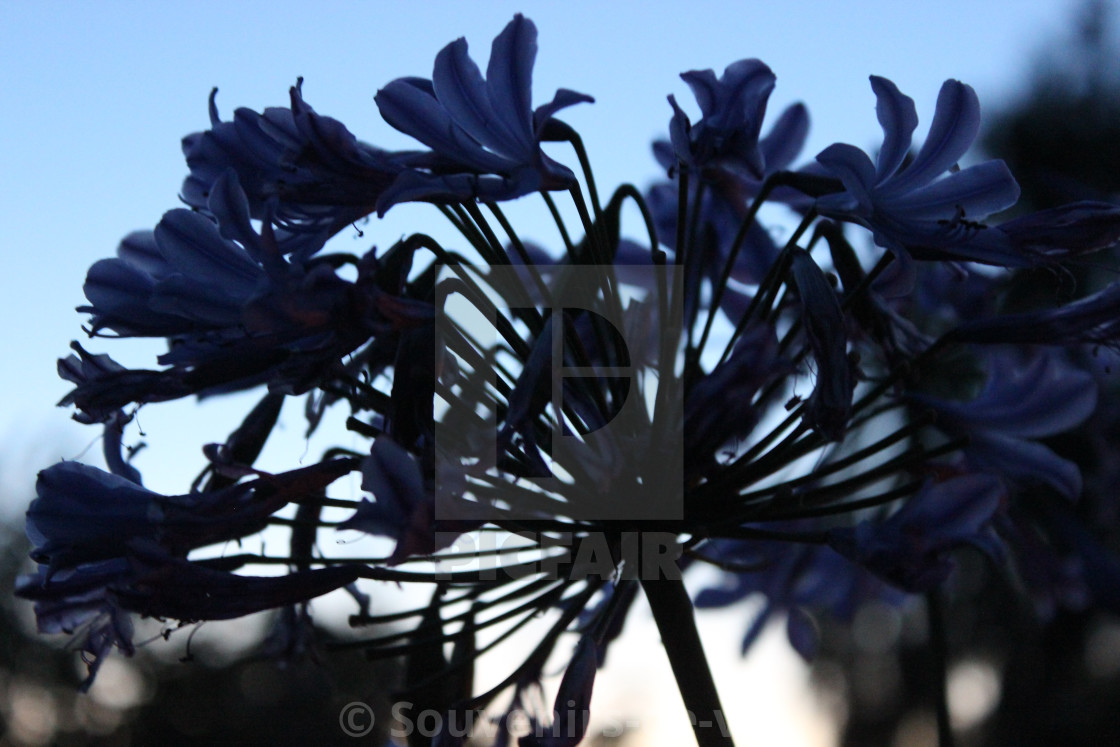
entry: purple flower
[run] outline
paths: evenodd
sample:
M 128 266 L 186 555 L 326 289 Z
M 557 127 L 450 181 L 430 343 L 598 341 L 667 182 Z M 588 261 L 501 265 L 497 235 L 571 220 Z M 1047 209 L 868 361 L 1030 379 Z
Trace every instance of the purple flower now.
M 552 724 L 541 732 L 521 737 L 518 747 L 574 747 L 582 741 L 588 728 L 590 715 L 589 709 L 595 677 L 599 664 L 597 649 L 594 637 L 584 634 L 578 643 L 559 686 L 554 707 Z
M 209 212 L 214 185 L 232 168 L 248 196 L 248 209 L 253 218 L 275 220 L 277 237 L 284 250 L 306 256 L 317 250 L 328 236 L 372 212 L 382 193 L 395 178 L 408 154 L 391 154 L 359 141 L 337 120 L 317 114 L 302 98 L 302 79 L 291 91 L 291 108 L 268 108 L 262 114 L 243 108 L 236 110 L 233 121 L 221 122 L 216 105 L 216 88 L 210 95 L 211 130 L 186 136 L 181 145 L 191 172 L 182 186 L 182 197 L 190 207 Z
M 129 657 L 136 650 L 132 640 L 133 628 L 130 613 L 121 607 L 110 591 L 109 585 L 126 575 L 130 564 L 124 557 L 87 564 L 54 574 L 41 565 L 35 574 L 21 576 L 16 580 L 15 595 L 33 600 L 38 632 L 52 634 L 67 634 L 75 636 L 87 669 L 87 677 L 80 688 L 84 691 L 91 687 L 103 659 L 114 647 Z
M 77 403 L 91 419 L 100 420 L 126 403 L 171 399 L 194 393 L 218 393 L 268 383 L 274 391 L 301 393 L 338 368 L 340 359 L 373 337 L 429 322 L 433 314 L 430 304 L 394 297 L 378 287 L 378 264 L 372 252 L 359 262 L 356 281 L 341 279 L 327 258 L 290 262 L 283 258 L 267 221 L 259 234 L 250 223 L 246 200 L 233 171 L 227 171 L 212 190 L 210 204 L 220 223 L 186 209 L 170 210 L 153 232 L 135 233 L 123 240 L 116 257 L 92 265 L 84 288 L 91 305 L 79 308 L 91 314 L 91 332 L 111 330 L 122 336 L 167 337 L 172 349 L 157 360 L 171 368 L 164 371 L 128 371 L 109 360 L 85 355 L 81 361 L 71 357 L 61 366 L 62 375 L 79 385 L 62 403 Z
M 216 491 L 167 497 L 145 489 L 128 479 L 75 462 L 63 462 L 40 472 L 36 498 L 28 509 L 26 531 L 33 545 L 30 556 L 40 564 L 36 573 L 18 578 L 15 594 L 33 601 L 40 632 L 77 634 L 90 671 L 84 687 L 91 685 L 103 657 L 114 647 L 131 656 L 134 650 L 129 610 L 157 617 L 184 620 L 227 619 L 309 599 L 353 582 L 359 571 L 342 566 L 273 578 L 244 577 L 184 560 L 189 550 L 246 536 L 264 529 L 270 516 L 295 497 L 321 490 L 354 467 L 353 460 L 340 459 L 277 475 L 264 475 L 252 481 Z
M 702 161 L 686 161 L 702 178 L 690 182 L 688 202 L 700 201 L 694 226 L 686 229 L 688 236 L 684 285 L 687 291 L 684 319 L 694 322 L 705 296 L 698 292 L 704 277 L 716 288 L 731 257 L 732 246 L 747 217 L 751 199 L 758 195 L 766 178 L 786 168 L 800 152 L 808 132 L 808 114 L 803 104 L 794 104 L 786 109 L 765 138 L 758 140 L 756 127 L 752 136 L 760 167 L 757 171 L 744 167 L 742 157 L 709 155 Z M 779 250 L 767 229 L 756 220 L 752 220 L 735 255 L 729 277 L 738 283 L 753 285 L 760 282 L 778 256 Z M 649 188 L 646 198 L 661 243 L 675 251 L 681 251 L 676 242 L 679 205 L 679 186 L 674 177 Z M 721 310 L 732 320 L 739 319 L 751 298 L 734 285 L 724 284 L 719 302 Z M 713 112 L 712 122 L 706 117 L 689 131 L 698 138 L 698 149 L 703 150 L 719 139 L 714 135 L 715 123 L 729 120 L 729 115 L 722 110 Z M 658 140 L 652 148 L 657 159 L 672 177 L 680 156 L 672 143 Z M 802 203 L 807 199 L 804 195 L 787 187 L 779 187 L 769 196 L 777 201 Z M 743 103 L 718 81 L 714 87 L 722 108 Z M 695 72 L 684 74 L 703 92 L 714 77 L 711 71 Z M 747 136 L 740 131 L 742 137 L 730 136 L 730 142 L 741 144 Z M 763 95 L 757 114 L 760 122 L 766 99 Z M 705 107 L 710 104 L 710 96 L 697 94 Z M 677 119 L 685 116 L 677 109 L 675 132 L 679 130 Z M 751 87 L 745 79 L 739 79 L 742 86 Z
M 53 572 L 120 556 L 124 544 L 137 539 L 154 544 L 174 556 L 185 557 L 189 550 L 259 532 L 266 526 L 268 518 L 295 496 L 325 487 L 354 467 L 354 461 L 344 459 L 318 463 L 314 466 L 276 475 L 269 475 L 212 492 L 196 492 L 178 496 L 164 496 L 144 488 L 127 479 L 77 462 L 62 462 L 40 472 L 36 487 L 38 496 L 28 508 L 26 529 L 33 546 L 30 556 Z
M 1081 473 L 1075 463 L 1059 456 L 1033 439 L 1054 435 L 1077 426 L 1092 414 L 1097 402 L 1097 387 L 1091 374 L 1061 361 L 1057 355 L 1042 354 L 1023 367 L 1007 356 L 993 355 L 989 364 L 989 375 L 983 390 L 970 402 L 951 402 L 914 394 L 913 400 L 937 413 L 937 426 L 951 435 L 969 437 L 963 453 L 976 469 L 994 472 L 1014 483 L 1037 481 L 1047 484 L 1071 500 L 1080 496 L 1082 487 Z
M 791 271 L 801 303 L 803 327 L 817 367 L 815 388 L 807 403 L 806 422 L 828 440 L 838 440 L 842 437 L 851 413 L 852 397 L 855 383 L 847 352 L 847 335 L 844 324 L 844 316 L 834 290 L 808 252 L 796 247 L 791 253 Z
M 117 558 L 87 563 L 54 574 L 41 566 L 36 574 L 19 577 L 15 594 L 34 602 L 40 632 L 63 632 L 78 635 L 89 672 L 83 688 L 91 685 L 103 658 L 114 646 L 129 656 L 134 650 L 129 612 L 162 619 L 173 618 L 184 622 L 231 619 L 312 599 L 354 582 L 362 574 L 358 566 L 336 566 L 269 577 L 242 576 L 207 566 L 207 561 L 193 562 L 170 556 L 162 549 L 145 540 L 119 541 Z
M 957 163 L 975 138 L 979 127 L 979 103 L 973 88 L 952 79 L 943 83 L 927 140 L 911 162 L 906 162 L 917 117 L 913 100 L 902 94 L 890 80 L 872 75 L 871 84 L 877 98 L 877 114 L 885 136 L 875 164 L 864 152 L 849 144 L 833 144 L 816 157 L 828 174 L 841 180 L 846 190 L 818 198 L 817 207 L 822 214 L 862 225 L 873 231 L 876 243 L 892 251 L 920 259 L 963 260 L 1010 266 L 1029 264 L 1029 258 L 1013 250 L 972 242 L 987 231 L 978 221 L 1017 202 L 1019 187 L 1002 161 L 992 160 L 957 171 Z
M 362 489 L 374 495 L 374 502 L 363 498 L 355 513 L 340 525 L 339 529 L 354 529 L 370 534 L 392 538 L 397 542 L 394 551 L 388 562 L 389 566 L 399 563 L 409 557 L 427 555 L 450 546 L 461 532 L 476 528 L 479 522 L 436 522 L 434 488 L 430 481 L 425 481 L 418 461 L 391 438 L 385 436 L 375 439 L 369 456 L 362 463 Z
M 990 475 L 979 474 L 957 477 L 942 482 L 928 484 L 883 522 L 862 521 L 854 527 L 843 527 L 828 531 L 830 546 L 843 556 L 859 564 L 900 588 L 912 592 L 926 591 L 940 584 L 952 569 L 949 553 L 959 547 L 970 544 L 998 558 L 1001 546 L 988 525 L 1003 499 L 1003 488 L 999 479 Z
M 86 424 L 108 422 L 115 418 L 121 407 L 133 402 L 154 402 L 171 400 L 192 394 L 191 390 L 178 373 L 147 370 L 129 370 L 105 354 L 91 354 L 74 341 L 70 346 L 77 352 L 58 361 L 57 368 L 60 377 L 78 386 L 58 402 L 59 406 L 75 405 L 78 409 L 73 419 Z
M 818 643 L 816 628 L 809 614 L 810 610 L 825 610 L 838 619 L 850 620 L 863 603 L 874 600 L 897 604 L 903 599 L 902 594 L 871 574 L 845 561 L 821 545 L 795 544 L 777 540 L 718 540 L 703 550 L 707 555 L 751 570 L 735 574 L 725 574 L 723 586 L 704 588 L 694 599 L 698 609 L 727 606 L 759 593 L 765 598 L 765 604 L 748 627 L 741 643 L 741 651 L 745 655 L 774 615 L 785 613 L 788 640 L 805 660 L 813 659 Z M 789 528 L 805 528 L 806 524 L 802 523 Z
M 728 359 L 697 380 L 687 395 L 684 405 L 684 421 L 686 480 L 702 474 L 722 446 L 738 438 L 745 438 L 752 432 L 762 413 L 753 401 L 758 389 L 791 370 L 790 362 L 778 354 L 778 342 L 774 331 L 769 325 L 757 324 L 749 327 L 740 338 Z
M 1109 248 L 1120 241 L 1120 207 L 1109 203 L 1082 201 L 1024 215 L 989 228 L 976 236 L 972 243 L 976 245 L 989 245 L 995 250 L 1004 251 L 1043 261 L 1081 255 Z
M 374 98 L 385 121 L 433 149 L 429 157 L 410 160 L 415 167 L 402 172 L 377 203 L 380 215 L 396 203 L 410 201 L 508 200 L 540 190 L 566 189 L 576 183 L 574 173 L 546 156 L 540 147 L 544 128 L 554 113 L 573 104 L 592 101 L 591 97 L 560 88 L 551 103 L 531 109 L 531 78 L 537 50 L 537 30 L 532 22 L 518 13 L 493 43 L 486 79 L 468 55 L 466 41 L 461 38 L 445 47 L 437 56 L 431 80 L 403 78 L 390 82 Z
M 950 333 L 950 339 L 963 342 L 995 344 L 1060 345 L 1065 346 L 1078 344 L 1101 345 L 1117 348 L 1120 344 L 1120 282 L 1115 282 L 1095 293 L 1061 307 L 1001 316 L 964 323 Z
M 681 74 L 681 78 L 689 85 L 701 110 L 702 118 L 694 126 L 671 94 L 668 98 L 674 112 L 669 126 L 674 155 L 680 162 L 699 172 L 710 169 L 724 170 L 750 178 L 761 179 L 767 166 L 758 140 L 768 98 L 775 85 L 776 78 L 768 66 L 756 59 L 746 59 L 730 64 L 718 80 L 712 70 L 692 71 Z

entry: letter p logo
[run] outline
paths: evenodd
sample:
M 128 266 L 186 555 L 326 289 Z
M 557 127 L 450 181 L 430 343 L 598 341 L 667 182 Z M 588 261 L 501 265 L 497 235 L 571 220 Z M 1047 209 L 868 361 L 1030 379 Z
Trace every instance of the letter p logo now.
M 526 267 L 492 268 L 486 288 L 463 292 L 465 304 L 442 304 L 437 309 L 437 343 L 457 356 L 459 377 L 446 391 L 445 408 L 437 407 L 435 430 L 439 458 L 463 464 L 467 487 L 454 495 L 440 487 L 437 467 L 436 518 L 461 518 L 466 510 L 474 519 L 525 519 L 561 516 L 577 520 L 673 520 L 683 518 L 683 406 L 675 368 L 681 336 L 664 318 L 657 294 L 662 287 L 679 300 L 676 267 L 632 266 L 623 268 L 637 290 L 625 290 L 599 266 L 566 265 L 550 269 L 547 299 L 529 291 L 535 287 Z

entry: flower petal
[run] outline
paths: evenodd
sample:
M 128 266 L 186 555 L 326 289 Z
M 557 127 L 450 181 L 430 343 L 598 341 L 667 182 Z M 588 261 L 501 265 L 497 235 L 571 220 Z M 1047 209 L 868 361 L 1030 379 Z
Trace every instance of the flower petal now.
M 564 88 L 560 88 L 556 92 L 552 101 L 537 108 L 533 113 L 534 133 L 537 138 L 541 137 L 543 128 L 554 113 L 570 106 L 581 103 L 594 103 L 594 97 Z
M 948 175 L 926 186 L 909 192 L 896 199 L 882 198 L 881 203 L 885 209 L 905 215 L 909 220 L 964 219 L 977 220 L 1016 204 L 1021 190 L 1003 160 L 991 160 Z
M 877 76 L 870 76 L 871 84 L 877 98 L 876 107 L 877 118 L 884 132 L 884 141 L 878 155 L 876 171 L 876 182 L 881 182 L 894 174 L 902 163 L 911 146 L 913 132 L 917 126 L 918 119 L 913 99 L 901 93 L 893 81 Z
M 446 110 L 430 91 L 427 81 L 411 78 L 402 78 L 390 82 L 375 95 L 375 101 L 383 118 L 393 127 L 415 138 L 438 153 L 451 155 L 477 171 L 503 172 L 512 165 L 509 160 L 485 150 L 467 136 L 464 131 L 457 127 Z
M 537 52 L 537 30 L 534 23 L 518 13 L 493 42 L 487 72 L 488 93 L 493 109 L 513 140 L 519 147 L 518 160 L 531 158 L 536 150 L 533 134 L 531 114 L 532 110 L 532 73 Z
M 955 80 L 948 80 L 943 85 L 939 94 L 933 122 L 926 140 L 913 162 L 889 184 L 890 193 L 901 194 L 932 180 L 956 164 L 975 139 L 979 129 L 980 117 L 978 97 L 972 87 Z
M 436 98 L 446 110 L 452 120 L 469 135 L 490 150 L 516 157 L 521 154 L 509 153 L 511 146 L 517 145 L 517 140 L 494 110 L 487 92 L 486 84 L 478 67 L 468 55 L 468 44 L 461 38 L 445 47 L 437 56 L 433 71 L 432 83 Z
M 778 119 L 771 127 L 767 136 L 759 141 L 759 145 L 767 172 L 772 173 L 787 168 L 797 156 L 803 147 L 809 131 L 809 117 L 807 109 L 804 104 L 796 103 L 785 109 Z
M 847 192 L 830 195 L 826 195 L 818 200 L 819 209 L 826 214 L 833 210 L 848 211 L 857 210 L 868 218 L 873 210 L 871 192 L 875 184 L 875 166 L 864 152 L 852 145 L 837 143 L 830 146 L 816 156 L 816 160 L 833 176 L 841 180 Z M 849 204 L 853 198 L 857 201 L 856 207 Z
M 970 462 L 981 468 L 990 470 L 1006 476 L 1017 483 L 1041 482 L 1050 486 L 1070 501 L 1076 501 L 1081 495 L 1083 482 L 1080 469 L 1076 463 L 1061 457 L 1042 444 L 991 432 L 983 432 L 973 436 L 967 448 L 967 454 Z

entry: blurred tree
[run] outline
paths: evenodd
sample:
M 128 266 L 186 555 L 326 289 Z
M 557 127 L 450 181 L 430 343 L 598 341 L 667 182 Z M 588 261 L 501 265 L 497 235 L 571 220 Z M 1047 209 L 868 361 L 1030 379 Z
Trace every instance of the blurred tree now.
M 1090 0 L 1083 7 L 1072 38 L 1054 46 L 1037 63 L 1035 79 L 1027 97 L 989 120 L 983 143 L 990 154 L 1005 159 L 1023 190 L 1019 206 L 1023 211 L 1048 208 L 1076 200 L 1090 199 L 1112 201 L 1120 194 L 1120 68 L 1117 64 L 1117 50 L 1110 23 L 1110 1 Z

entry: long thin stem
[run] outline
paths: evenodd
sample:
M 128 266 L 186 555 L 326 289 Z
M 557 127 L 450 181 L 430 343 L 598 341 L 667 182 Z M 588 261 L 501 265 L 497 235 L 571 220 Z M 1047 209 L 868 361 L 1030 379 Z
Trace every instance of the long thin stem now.
M 939 590 L 935 588 L 929 591 L 926 596 L 930 643 L 935 668 L 934 679 L 939 747 L 954 747 L 955 742 L 952 730 L 947 695 L 948 641 L 941 596 Z
M 733 745 L 719 699 L 718 693 L 707 662 L 696 625 L 692 603 L 681 579 L 642 579 L 642 585 L 651 608 L 694 731 L 698 747 L 709 747 Z

